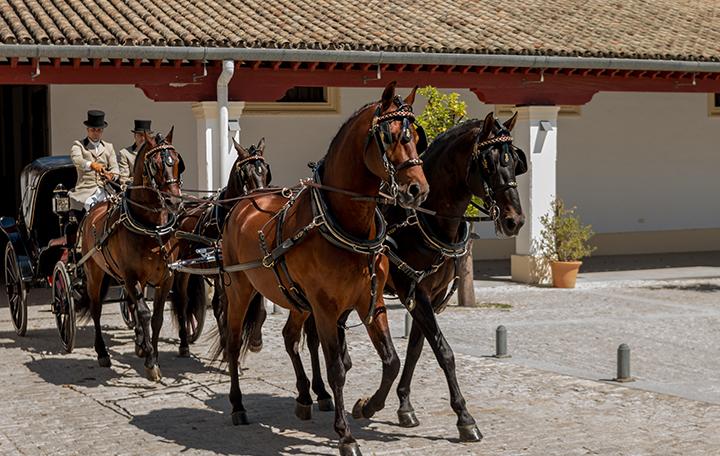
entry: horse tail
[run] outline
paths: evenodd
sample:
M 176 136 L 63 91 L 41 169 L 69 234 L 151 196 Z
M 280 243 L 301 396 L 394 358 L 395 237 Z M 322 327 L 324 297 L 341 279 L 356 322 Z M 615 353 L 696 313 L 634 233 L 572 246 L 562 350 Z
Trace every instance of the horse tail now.
M 241 336 L 241 340 L 240 361 L 242 361 L 247 353 L 252 335 L 256 329 L 259 329 L 258 324 L 263 307 L 263 297 L 260 293 L 256 293 L 252 299 L 248 308 L 243 322 L 243 326 Z
M 173 278 L 170 296 L 171 304 L 171 310 L 172 320 L 175 328 L 180 328 L 180 316 L 183 311 L 183 304 L 181 298 L 181 284 L 183 277 L 183 273 L 176 273 Z
M 80 299 L 75 305 L 75 309 L 78 322 L 83 323 L 87 323 L 92 317 L 93 304 L 87 290 L 87 286 L 83 287 Z M 96 305 L 101 305 L 108 292 L 112 278 L 108 274 L 104 274 L 100 284 L 99 301 Z

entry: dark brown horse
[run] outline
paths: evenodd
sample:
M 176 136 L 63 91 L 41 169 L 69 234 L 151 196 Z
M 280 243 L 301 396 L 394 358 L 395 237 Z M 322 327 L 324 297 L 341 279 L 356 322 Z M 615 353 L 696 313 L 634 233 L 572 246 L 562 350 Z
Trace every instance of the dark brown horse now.
M 227 351 L 231 381 L 232 420 L 235 425 L 248 423 L 239 384 L 238 361 L 256 322 L 256 314 L 261 306 L 261 295 L 290 310 L 293 316 L 282 332 L 298 378 L 298 406 L 303 409 L 311 404 L 309 385 L 297 352 L 297 345 L 290 346 L 288 341 L 299 340 L 303 323 L 311 311 L 315 318 L 336 405 L 334 427 L 340 438 L 340 452 L 343 456 L 360 454 L 359 448 L 348 427 L 344 409 L 343 390 L 346 368 L 343 358 L 345 341 L 339 337 L 338 324 L 342 324 L 353 309 L 360 315 L 383 363 L 383 377 L 380 387 L 367 407 L 380 410 L 401 365 L 392 343 L 381 293 L 389 268 L 387 260 L 380 254 L 386 226 L 376 207 L 376 198 L 382 181 L 388 182 L 390 190 L 404 206 L 415 207 L 425 199 L 428 189 L 416 151 L 417 133 L 412 125 L 415 90 L 404 100 L 395 95 L 395 84 L 391 83 L 384 91 L 380 102 L 368 104 L 355 113 L 341 128 L 331 143 L 327 154 L 315 173 L 315 186 L 306 185 L 289 200 L 279 195 L 260 195 L 249 201 L 240 201 L 230 213 L 223 234 L 224 267 L 229 271 L 227 330 Z
M 120 199 L 120 204 L 105 202 L 93 207 L 83 220 L 81 243 L 83 256 L 97 250 L 84 264 L 86 280 L 85 292 L 79 304 L 81 310 L 89 311 L 92 316 L 95 328 L 95 348 L 100 366 L 110 367 L 110 359 L 102 335 L 100 323 L 103 299 L 112 278 L 123 285 L 132 302 L 132 310 L 135 315 L 136 353 L 145 359 L 146 376 L 151 380 L 158 381 L 161 377 L 158 361 L 157 343 L 163 320 L 164 303 L 172 284 L 172 274 L 166 265 L 176 256 L 172 234 L 175 223 L 175 213 L 181 202 L 181 183 L 180 176 L 184 168 L 181 157 L 172 145 L 173 129 L 166 138 L 145 136 L 145 144 L 138 153 L 134 168 L 132 185 Z M 150 329 L 151 314 L 142 293 L 147 283 L 155 287 L 152 318 L 152 341 Z
M 209 204 L 201 204 L 186 211 L 178 219 L 178 230 L 197 234 L 211 241 L 217 241 L 220 237 L 227 214 L 235 203 L 234 199 L 253 191 L 267 187 L 271 180 L 270 166 L 264 159 L 265 142 L 264 138 L 247 150 L 235 141 L 234 146 L 238 156 L 233 165 L 227 184 Z M 178 322 L 180 343 L 179 356 L 186 357 L 190 355 L 188 335 L 188 319 L 194 315 L 197 308 L 205 305 L 205 283 L 202 276 L 176 271 L 171 296 L 174 314 Z M 214 292 L 212 304 L 221 339 L 221 346 L 224 346 L 225 308 L 225 300 L 221 298 L 221 282 L 218 277 L 214 277 Z M 179 242 L 179 259 L 187 259 L 197 257 L 195 250 L 200 247 L 207 247 L 207 244 L 200 244 L 182 238 Z M 260 319 L 266 318 L 263 312 Z
M 482 436 L 468 410 L 457 381 L 454 355 L 437 323 L 435 315 L 443 310 L 455 289 L 458 261 L 467 252 L 470 228 L 463 216 L 473 195 L 478 196 L 492 215 L 497 233 L 507 236 L 515 236 L 524 223 L 515 177 L 528 170 L 524 152 L 514 147 L 510 133 L 515 124 L 516 115 L 502 125 L 490 114 L 483 120 L 472 120 L 450 129 L 436 139 L 422 156 L 423 168 L 431 190 L 422 208 L 435 214 L 387 206 L 383 212 L 389 225 L 388 245 L 391 268 L 388 289 L 396 294 L 411 311 L 413 320 L 403 372 L 397 390 L 400 401 L 398 415 L 401 427 L 413 427 L 419 424 L 409 399 L 412 376 L 423 346 L 423 340 L 427 339 L 446 377 L 450 391 L 451 406 L 458 417 L 457 425 L 461 441 L 479 441 Z M 311 318 L 305 322 L 306 339 L 313 362 L 313 389 L 319 398 L 327 396 L 317 364 L 317 335 Z M 356 406 L 353 416 L 369 418 L 364 409 Z

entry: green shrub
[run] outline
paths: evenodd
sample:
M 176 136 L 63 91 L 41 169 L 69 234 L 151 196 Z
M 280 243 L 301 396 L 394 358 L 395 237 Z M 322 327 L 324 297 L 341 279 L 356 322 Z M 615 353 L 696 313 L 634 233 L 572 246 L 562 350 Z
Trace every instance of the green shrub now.
M 588 241 L 594 234 L 590 225 L 583 225 L 575 212 L 575 208 L 567 209 L 561 199 L 557 198 L 553 201 L 550 212 L 542 216 L 540 220 L 543 227 L 538 245 L 539 254 L 549 261 L 579 261 L 590 255 L 596 248 L 589 245 Z

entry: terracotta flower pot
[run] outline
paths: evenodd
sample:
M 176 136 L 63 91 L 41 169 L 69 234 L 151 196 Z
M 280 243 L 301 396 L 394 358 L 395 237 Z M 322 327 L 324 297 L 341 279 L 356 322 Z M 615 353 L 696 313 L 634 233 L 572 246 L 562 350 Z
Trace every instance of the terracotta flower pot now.
M 582 261 L 570 261 L 566 262 L 558 261 L 552 261 L 551 264 L 553 286 L 557 288 L 575 288 L 577 274 L 582 263 Z

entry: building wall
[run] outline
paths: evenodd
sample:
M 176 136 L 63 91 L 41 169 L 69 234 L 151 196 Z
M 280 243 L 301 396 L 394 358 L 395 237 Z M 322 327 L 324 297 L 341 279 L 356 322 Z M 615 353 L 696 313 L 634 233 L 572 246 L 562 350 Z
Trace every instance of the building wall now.
M 560 116 L 558 124 L 558 195 L 576 207 L 583 221 L 591 224 L 598 234 L 595 239 L 599 254 L 639 253 L 673 251 L 712 250 L 720 248 L 720 205 L 715 198 L 720 192 L 720 181 L 714 175 L 720 152 L 720 118 L 707 116 L 707 94 L 600 93 L 576 115 Z M 51 117 L 53 154 L 67 154 L 72 140 L 84 136 L 85 110 L 97 108 L 106 110 L 110 125 L 104 136 L 118 148 L 131 141 L 130 129 L 134 118 L 151 118 L 155 128 L 166 131 L 175 124 L 175 144 L 188 165 L 197 163 L 196 126 L 190 103 L 154 103 L 132 86 L 52 86 L 51 91 Z M 310 174 L 306 162 L 320 159 L 342 123 L 360 106 L 379 97 L 382 90 L 374 88 L 342 89 L 338 113 L 286 114 L 246 113 L 241 120 L 241 144 L 248 145 L 266 137 L 266 155 L 272 166 L 274 184 L 291 185 Z M 491 226 L 483 224 L 476 228 L 483 240 L 476 242 L 475 258 L 507 258 L 514 250 L 513 240 L 496 240 Z M 469 91 L 461 89 L 460 94 L 467 103 L 469 117 L 482 117 L 495 107 L 483 104 Z M 189 165 L 184 181 L 187 188 L 197 188 L 197 169 Z M 424 100 L 418 96 L 415 112 L 421 112 Z
M 112 143 L 117 151 L 133 143 L 133 137 L 130 131 L 134 125 L 134 119 L 150 119 L 155 130 L 166 134 L 174 126 L 173 142 L 187 165 L 187 171 L 183 177 L 185 185 L 189 188 L 197 188 L 197 168 L 190 163 L 196 163 L 196 124 L 191 109 L 192 103 L 182 102 L 173 102 L 157 103 L 145 97 L 142 91 L 132 86 L 90 85 L 86 86 L 72 85 L 54 85 L 50 87 L 51 149 L 53 155 L 68 155 L 73 141 L 85 137 L 86 131 L 82 122 L 86 119 L 86 110 L 99 109 L 105 111 L 108 125 L 102 138 Z

